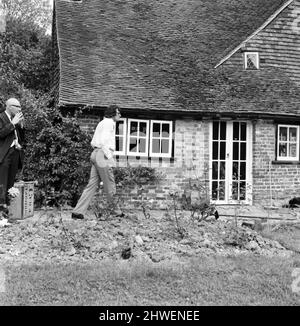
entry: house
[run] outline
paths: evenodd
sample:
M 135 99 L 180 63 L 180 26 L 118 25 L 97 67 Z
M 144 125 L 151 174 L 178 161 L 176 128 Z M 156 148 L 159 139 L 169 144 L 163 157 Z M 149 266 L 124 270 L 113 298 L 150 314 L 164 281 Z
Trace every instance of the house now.
M 85 114 L 81 121 L 82 128 L 92 132 L 107 106 L 114 103 L 121 107 L 123 118 L 116 130 L 117 160 L 119 164 L 140 164 L 154 167 L 165 173 L 166 179 L 157 187 L 149 186 L 147 197 L 162 201 L 174 183 L 182 188 L 191 179 L 196 177 L 204 181 L 212 200 L 220 204 L 243 202 L 251 204 L 283 202 L 300 193 L 299 127 L 300 123 L 300 0 L 234 0 L 229 2 L 225 0 L 206 1 L 202 0 L 85 0 L 79 1 L 55 0 L 53 30 L 53 49 L 55 68 L 53 76 L 53 90 L 56 102 L 62 111 L 72 112 L 83 107 Z

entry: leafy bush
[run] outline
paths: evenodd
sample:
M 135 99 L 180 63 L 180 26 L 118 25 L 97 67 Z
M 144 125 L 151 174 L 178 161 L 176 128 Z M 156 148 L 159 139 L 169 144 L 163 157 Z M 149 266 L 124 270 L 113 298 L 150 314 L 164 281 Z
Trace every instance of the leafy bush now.
M 114 168 L 115 181 L 117 185 L 124 187 L 128 187 L 135 186 L 135 185 L 140 186 L 144 184 L 155 183 L 159 181 L 161 177 L 156 171 L 154 168 L 142 166 L 138 166 L 134 167 L 129 165 L 130 166 L 124 167 L 118 167 Z
M 27 145 L 25 149 L 25 161 L 23 173 L 24 180 L 37 180 L 38 184 L 36 194 L 36 205 L 60 206 L 65 204 L 74 205 L 77 201 L 88 178 L 90 167 L 89 158 L 91 150 L 90 141 L 90 137 L 80 129 L 76 117 L 72 118 L 68 117 L 64 118 L 57 109 L 45 107 L 43 112 L 39 112 L 35 115 L 31 111 L 32 117 L 27 128 Z

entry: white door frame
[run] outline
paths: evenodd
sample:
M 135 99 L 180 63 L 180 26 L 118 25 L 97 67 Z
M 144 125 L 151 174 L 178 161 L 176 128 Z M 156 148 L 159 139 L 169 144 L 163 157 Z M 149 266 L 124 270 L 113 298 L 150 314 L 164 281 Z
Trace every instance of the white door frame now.
M 253 139 L 253 126 L 251 121 L 243 120 L 221 120 L 217 121 L 213 121 L 209 122 L 209 190 L 211 201 L 216 204 L 241 204 L 252 205 L 252 190 L 253 186 L 252 179 L 252 161 Z M 232 199 L 232 179 L 233 157 L 233 122 L 246 122 L 246 162 L 246 200 L 236 200 Z M 214 200 L 212 197 L 212 175 L 213 171 L 212 166 L 212 159 L 213 127 L 213 122 L 226 122 L 226 143 L 225 174 L 225 196 L 224 200 Z

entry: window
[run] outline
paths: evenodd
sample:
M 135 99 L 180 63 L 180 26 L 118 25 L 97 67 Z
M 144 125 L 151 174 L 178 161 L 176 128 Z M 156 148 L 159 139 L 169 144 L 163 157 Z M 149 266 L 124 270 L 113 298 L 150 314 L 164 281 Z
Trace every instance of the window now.
M 258 52 L 245 52 L 244 55 L 244 64 L 245 70 L 255 70 L 259 69 L 259 56 Z
M 172 122 L 170 121 L 163 121 L 153 120 L 151 121 L 150 136 L 150 155 L 148 156 L 155 157 L 171 157 L 172 141 Z
M 125 155 L 126 151 L 126 119 L 122 118 L 117 122 L 116 121 L 115 140 L 115 154 L 118 155 Z
M 147 120 L 128 119 L 128 125 L 127 148 L 127 155 L 130 156 L 148 156 L 149 131 L 149 121 Z
M 299 159 L 299 126 L 287 125 L 278 125 L 277 148 L 277 160 L 292 161 L 298 161 Z
M 122 155 L 146 157 L 164 157 L 168 158 L 172 157 L 173 139 L 172 140 L 173 126 L 173 121 L 154 120 L 127 119 L 123 118 L 116 122 L 115 141 L 115 155 Z

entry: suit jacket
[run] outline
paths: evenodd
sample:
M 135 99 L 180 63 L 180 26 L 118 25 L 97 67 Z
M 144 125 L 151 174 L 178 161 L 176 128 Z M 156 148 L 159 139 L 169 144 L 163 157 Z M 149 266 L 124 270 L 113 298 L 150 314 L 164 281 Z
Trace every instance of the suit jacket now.
M 18 137 L 18 139 L 19 143 L 22 147 L 24 143 L 24 128 L 22 128 L 18 125 L 14 126 L 10 121 L 5 112 L 6 111 L 4 111 L 0 113 L 0 165 L 3 161 L 3 160 L 7 153 L 15 137 L 15 129 L 16 129 Z M 22 168 L 24 156 L 24 152 L 22 148 L 20 151 L 19 168 Z

